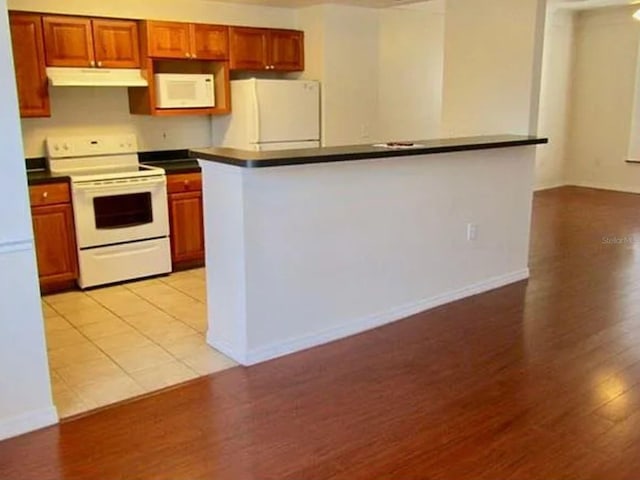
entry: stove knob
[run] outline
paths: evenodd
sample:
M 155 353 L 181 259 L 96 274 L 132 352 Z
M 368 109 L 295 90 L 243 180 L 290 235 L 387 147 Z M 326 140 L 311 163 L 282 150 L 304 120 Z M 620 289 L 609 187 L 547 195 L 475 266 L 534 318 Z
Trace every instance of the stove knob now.
M 64 150 L 67 151 L 69 150 L 69 148 L 68 144 L 64 144 L 63 147 Z
M 58 151 L 60 150 L 60 146 L 57 144 L 56 143 L 53 147 L 54 151 Z

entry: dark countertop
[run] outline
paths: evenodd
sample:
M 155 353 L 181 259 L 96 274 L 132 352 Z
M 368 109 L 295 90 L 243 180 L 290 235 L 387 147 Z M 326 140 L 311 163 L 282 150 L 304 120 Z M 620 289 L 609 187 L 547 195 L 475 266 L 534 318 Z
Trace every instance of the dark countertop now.
M 65 182 L 69 182 L 70 177 L 66 175 L 57 175 L 53 174 L 47 170 L 28 170 L 27 175 L 28 185 L 35 185 L 55 183 Z
M 146 165 L 162 168 L 164 169 L 167 175 L 182 173 L 195 173 L 201 171 L 198 161 L 192 158 L 185 158 L 185 159 L 154 161 L 148 161 L 142 162 Z
M 140 163 L 156 167 L 163 168 L 167 174 L 190 173 L 200 172 L 201 170 L 196 159 L 189 158 L 189 150 L 181 149 L 183 150 L 175 150 L 140 152 L 138 155 Z
M 408 156 L 513 147 L 548 143 L 548 139 L 533 136 L 515 135 L 499 135 L 423 140 L 418 140 L 410 142 L 421 146 L 417 147 L 399 149 L 395 148 L 378 147 L 371 145 L 358 145 L 290 150 L 258 152 L 226 148 L 220 148 L 194 149 L 189 151 L 190 157 L 231 165 L 248 168 L 272 167 L 371 159 L 391 157 Z

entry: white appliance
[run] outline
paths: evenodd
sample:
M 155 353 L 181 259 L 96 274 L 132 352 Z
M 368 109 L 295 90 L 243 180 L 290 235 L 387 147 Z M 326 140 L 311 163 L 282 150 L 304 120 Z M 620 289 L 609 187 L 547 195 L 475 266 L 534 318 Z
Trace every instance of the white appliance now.
M 231 81 L 231 94 L 232 114 L 226 117 L 219 117 L 212 120 L 213 145 L 247 150 L 260 151 L 320 147 L 320 82 L 301 80 L 267 80 L 255 79 Z
M 125 86 L 138 87 L 143 87 L 148 85 L 147 81 L 143 76 L 141 70 L 137 69 L 114 69 L 92 68 L 49 67 L 48 67 L 46 72 L 50 85 L 56 87 L 83 87 L 87 86 L 106 87 L 121 87 Z
M 135 135 L 121 135 L 111 136 L 99 135 L 95 136 L 46 138 L 49 169 L 54 173 L 70 175 L 79 265 L 79 287 L 84 288 L 170 272 L 171 264 L 166 182 L 164 169 L 138 164 L 137 143 Z
M 156 108 L 188 108 L 211 107 L 215 107 L 215 97 L 214 76 L 211 74 L 155 74 Z

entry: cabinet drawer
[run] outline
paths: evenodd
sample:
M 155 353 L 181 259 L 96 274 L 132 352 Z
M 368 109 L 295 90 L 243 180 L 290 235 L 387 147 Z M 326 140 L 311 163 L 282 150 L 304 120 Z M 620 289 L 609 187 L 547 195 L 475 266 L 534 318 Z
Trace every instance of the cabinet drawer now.
M 167 189 L 168 193 L 176 193 L 185 192 L 202 191 L 202 181 L 200 173 L 188 173 L 186 174 L 173 174 L 167 175 Z
M 47 184 L 32 186 L 29 187 L 30 201 L 32 207 L 65 203 L 70 203 L 70 198 L 69 185 L 66 183 L 53 183 L 51 184 Z

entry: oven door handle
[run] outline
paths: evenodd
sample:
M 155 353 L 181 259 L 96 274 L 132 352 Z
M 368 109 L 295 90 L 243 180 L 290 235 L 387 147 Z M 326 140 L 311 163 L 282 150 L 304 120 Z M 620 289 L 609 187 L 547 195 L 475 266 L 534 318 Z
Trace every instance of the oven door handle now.
M 135 189 L 140 189 L 145 190 L 150 188 L 155 188 L 166 185 L 166 180 L 163 178 L 157 179 L 141 181 L 116 183 L 100 183 L 98 184 L 90 182 L 84 183 L 77 183 L 73 184 L 73 190 L 81 192 L 105 192 L 123 190 L 133 191 Z

